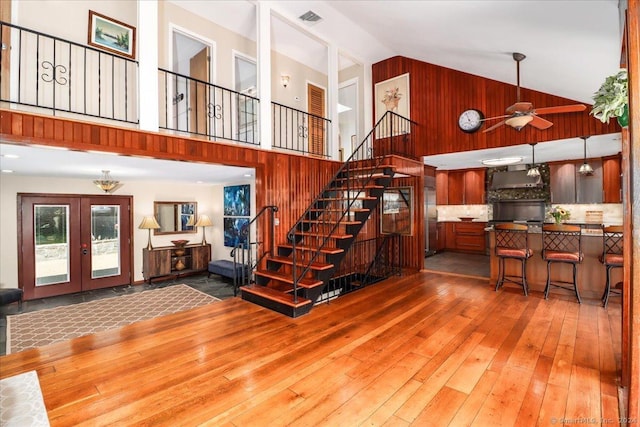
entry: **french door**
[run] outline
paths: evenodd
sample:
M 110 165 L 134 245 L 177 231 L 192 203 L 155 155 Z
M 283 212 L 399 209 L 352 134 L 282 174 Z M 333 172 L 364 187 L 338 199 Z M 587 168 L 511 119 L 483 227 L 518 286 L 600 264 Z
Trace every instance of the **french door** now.
M 131 196 L 111 196 L 47 195 L 18 194 L 19 219 L 18 223 L 19 241 L 19 279 L 26 300 L 47 297 L 131 283 L 131 225 Z

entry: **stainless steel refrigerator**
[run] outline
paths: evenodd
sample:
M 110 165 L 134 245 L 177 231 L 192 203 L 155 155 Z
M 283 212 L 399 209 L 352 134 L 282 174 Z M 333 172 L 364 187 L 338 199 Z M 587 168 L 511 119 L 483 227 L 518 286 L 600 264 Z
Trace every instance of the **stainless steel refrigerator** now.
M 424 198 L 424 214 L 425 246 L 425 257 L 427 257 L 435 254 L 436 250 L 437 216 L 436 202 L 435 179 L 434 177 L 425 177 Z

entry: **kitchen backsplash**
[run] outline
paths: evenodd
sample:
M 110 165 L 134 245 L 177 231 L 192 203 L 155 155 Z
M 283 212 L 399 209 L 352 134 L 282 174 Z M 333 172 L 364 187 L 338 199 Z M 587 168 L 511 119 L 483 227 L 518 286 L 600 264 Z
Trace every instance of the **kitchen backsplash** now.
M 569 222 L 581 223 L 586 221 L 587 211 L 602 211 L 603 223 L 606 225 L 617 225 L 622 224 L 623 215 L 622 204 L 613 204 L 553 204 L 549 207 L 559 206 L 570 212 L 570 217 Z M 437 221 L 459 221 L 461 217 L 473 217 L 476 222 L 485 222 L 493 219 L 492 205 L 437 205 Z

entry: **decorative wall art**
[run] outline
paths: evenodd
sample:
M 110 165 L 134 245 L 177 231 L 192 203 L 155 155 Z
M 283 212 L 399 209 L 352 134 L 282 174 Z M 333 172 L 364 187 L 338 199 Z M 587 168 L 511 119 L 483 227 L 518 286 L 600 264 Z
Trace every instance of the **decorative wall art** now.
M 224 227 L 224 246 L 229 247 L 235 247 L 239 244 L 247 244 L 247 237 L 245 233 L 249 225 L 249 218 L 231 218 L 225 217 L 223 225 Z
M 383 193 L 381 219 L 381 232 L 384 234 L 393 234 L 412 235 L 412 228 L 413 202 L 412 187 L 401 187 L 399 188 L 389 188 Z
M 387 111 L 391 111 L 408 119 L 410 118 L 410 100 L 409 96 L 410 92 L 409 77 L 409 73 L 401 75 L 375 84 L 375 117 L 376 123 L 380 120 Z M 391 132 L 390 128 L 382 131 L 384 135 L 378 135 L 378 137 L 388 137 Z M 396 135 L 400 133 L 400 128 L 397 133 L 394 129 L 393 134 Z M 403 129 L 401 133 L 406 133 L 408 130 Z
M 90 10 L 89 15 L 88 44 L 110 52 L 130 58 L 135 60 L 136 31 L 135 27 L 129 25 L 119 21 Z
M 251 212 L 250 205 L 250 185 L 241 185 L 224 187 L 224 191 L 223 214 L 226 216 L 250 216 Z

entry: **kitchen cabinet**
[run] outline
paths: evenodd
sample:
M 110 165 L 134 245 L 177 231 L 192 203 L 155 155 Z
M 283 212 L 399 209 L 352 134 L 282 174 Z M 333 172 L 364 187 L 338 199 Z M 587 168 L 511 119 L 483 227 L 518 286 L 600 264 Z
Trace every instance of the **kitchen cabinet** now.
M 436 172 L 436 202 L 440 205 L 484 204 L 486 195 L 485 184 L 485 169 L 470 169 L 472 170 L 446 171 Z
M 208 265 L 211 258 L 211 245 L 193 244 L 195 245 L 187 245 L 181 248 L 175 246 L 163 247 L 159 247 L 151 249 L 143 248 L 143 274 L 144 280 L 150 283 L 153 278 L 167 276 L 180 276 L 207 271 Z
M 621 156 L 619 155 L 602 158 L 603 189 L 603 203 L 622 203 L 621 192 L 622 183 L 621 176 Z
M 446 234 L 445 249 L 448 250 L 471 253 L 486 254 L 486 222 L 445 222 L 445 236 Z
M 598 159 L 589 159 L 588 162 L 594 170 L 593 175 L 581 175 L 578 171 L 583 161 L 574 162 L 554 163 L 550 164 L 550 179 L 551 203 L 556 204 L 570 204 L 579 203 L 583 204 L 603 202 L 603 181 L 602 162 Z
M 436 249 L 435 247 L 436 252 L 440 252 L 445 250 L 446 248 L 446 229 L 445 222 L 438 222 L 437 224 L 437 228 Z

